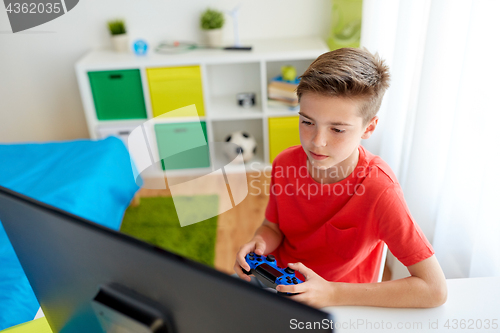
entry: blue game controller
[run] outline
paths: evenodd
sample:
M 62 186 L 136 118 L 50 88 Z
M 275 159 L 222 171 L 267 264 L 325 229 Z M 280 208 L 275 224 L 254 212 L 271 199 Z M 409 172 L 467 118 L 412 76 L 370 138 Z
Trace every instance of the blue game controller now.
M 275 289 L 277 285 L 293 285 L 302 283 L 303 281 L 295 277 L 295 271 L 288 267 L 284 269 L 277 266 L 276 260 L 273 255 L 268 255 L 265 257 L 251 252 L 244 257 L 250 268 L 250 272 L 242 268 L 243 273 L 247 275 L 253 274 L 257 279 L 267 286 Z M 286 293 L 278 292 L 279 294 L 286 295 L 297 295 L 294 293 Z

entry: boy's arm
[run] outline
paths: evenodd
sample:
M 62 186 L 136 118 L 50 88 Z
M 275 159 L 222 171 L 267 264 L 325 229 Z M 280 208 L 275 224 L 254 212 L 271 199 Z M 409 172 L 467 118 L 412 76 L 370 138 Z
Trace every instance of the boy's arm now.
M 273 223 L 264 218 L 263 224 L 256 230 L 253 240 L 257 240 L 255 251 L 259 252 L 260 255 L 266 254 L 274 251 L 280 244 L 283 238 L 283 234 L 279 228 L 277 223 Z
M 306 282 L 293 286 L 281 286 L 277 289 L 282 292 L 301 293 L 290 298 L 317 307 L 348 305 L 389 307 L 403 307 L 424 308 L 440 306 L 446 302 L 447 296 L 447 287 L 444 275 L 437 260 L 434 255 L 418 263 L 407 267 L 412 276 L 402 279 L 377 283 L 343 283 L 326 281 L 314 272 L 300 263 L 290 265 L 290 267 L 297 270 L 306 277 Z
M 236 261 L 234 267 L 236 274 L 241 278 L 250 282 L 250 278 L 241 271 L 241 267 L 248 271 L 251 269 L 245 260 L 246 253 L 255 252 L 256 254 L 263 255 L 272 252 L 279 246 L 283 238 L 283 235 L 276 223 L 269 222 L 266 218 L 257 230 L 251 241 L 243 245 L 239 250 L 236 256 Z

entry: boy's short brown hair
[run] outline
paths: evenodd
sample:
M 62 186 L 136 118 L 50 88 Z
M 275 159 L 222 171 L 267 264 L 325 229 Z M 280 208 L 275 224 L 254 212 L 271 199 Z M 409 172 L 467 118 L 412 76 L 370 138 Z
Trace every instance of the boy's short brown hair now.
M 299 101 L 302 95 L 307 92 L 312 92 L 328 96 L 342 97 L 354 99 L 360 99 L 362 102 L 359 112 L 365 124 L 376 115 L 380 107 L 384 93 L 389 86 L 390 76 L 388 67 L 385 63 L 377 54 L 373 56 L 367 49 L 347 48 L 341 48 L 321 55 L 311 64 L 301 77 L 297 90 Z

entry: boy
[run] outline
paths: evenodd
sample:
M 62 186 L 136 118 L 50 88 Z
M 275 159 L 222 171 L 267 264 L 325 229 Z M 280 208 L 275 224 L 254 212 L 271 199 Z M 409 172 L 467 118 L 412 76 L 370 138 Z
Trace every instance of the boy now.
M 300 103 L 299 126 L 301 145 L 289 148 L 279 154 L 273 163 L 269 203 L 266 210 L 265 219 L 250 242 L 242 246 L 237 254 L 234 269 L 240 278 L 250 281 L 240 268 L 250 269 L 244 258 L 250 251 L 261 255 L 274 254 L 279 266 L 292 268 L 304 283 L 289 286 L 281 285 L 276 288 L 279 292 L 299 293 L 289 298 L 317 307 L 344 305 L 358 305 L 392 307 L 436 307 L 446 302 L 447 290 L 444 275 L 434 255 L 434 251 L 418 226 L 414 222 L 406 205 L 401 188 L 389 166 L 378 157 L 365 150 L 360 144 L 361 139 L 368 139 L 376 128 L 378 121 L 377 114 L 385 91 L 389 85 L 389 71 L 383 60 L 365 50 L 345 48 L 323 54 L 312 63 L 302 76 L 297 91 Z M 376 283 L 384 241 L 392 252 L 408 269 L 412 276 L 399 280 Z

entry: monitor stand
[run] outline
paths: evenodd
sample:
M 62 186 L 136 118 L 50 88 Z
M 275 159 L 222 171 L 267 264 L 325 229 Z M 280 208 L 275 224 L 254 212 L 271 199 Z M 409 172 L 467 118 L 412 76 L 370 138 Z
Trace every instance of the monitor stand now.
M 173 323 L 168 315 L 167 311 L 155 302 L 129 289 L 118 284 L 113 283 L 108 285 L 102 285 L 91 303 L 93 309 L 104 332 L 109 333 L 174 333 Z

